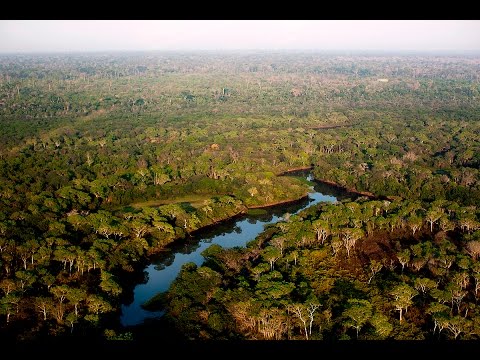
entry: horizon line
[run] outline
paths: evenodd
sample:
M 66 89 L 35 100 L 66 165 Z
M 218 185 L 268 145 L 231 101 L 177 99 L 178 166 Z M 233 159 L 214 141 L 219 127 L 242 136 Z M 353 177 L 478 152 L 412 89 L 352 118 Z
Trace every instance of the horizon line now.
M 131 53 L 236 53 L 243 52 L 276 53 L 280 52 L 311 53 L 381 53 L 396 54 L 407 53 L 430 54 L 461 54 L 465 53 L 472 54 L 480 54 L 480 49 L 325 49 L 303 48 L 250 48 L 240 48 L 236 49 L 116 49 L 94 50 L 56 50 L 34 51 L 25 51 L 21 50 L 13 51 L 0 51 L 0 55 L 76 55 L 80 54 Z

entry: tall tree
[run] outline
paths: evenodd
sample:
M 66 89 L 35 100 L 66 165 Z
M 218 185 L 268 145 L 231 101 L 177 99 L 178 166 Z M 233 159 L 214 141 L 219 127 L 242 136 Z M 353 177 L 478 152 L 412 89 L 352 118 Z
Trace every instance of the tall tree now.
M 373 311 L 372 309 L 372 305 L 369 301 L 361 299 L 349 299 L 348 302 L 347 309 L 343 312 L 343 316 L 348 320 L 345 322 L 345 326 L 354 328 L 356 330 L 356 334 L 357 340 L 360 331 L 363 326 L 369 321 L 372 316 Z
M 390 293 L 394 300 L 393 305 L 396 311 L 399 311 L 400 321 L 401 322 L 403 318 L 403 311 L 407 312 L 409 306 L 413 305 L 412 299 L 419 293 L 407 284 L 403 283 L 396 286 L 392 289 Z

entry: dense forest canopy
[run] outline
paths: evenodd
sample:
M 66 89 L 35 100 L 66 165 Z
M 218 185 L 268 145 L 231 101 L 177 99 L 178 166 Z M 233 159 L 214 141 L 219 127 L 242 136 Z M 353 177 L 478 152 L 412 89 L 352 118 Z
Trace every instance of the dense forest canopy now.
M 369 195 L 370 199 L 319 205 L 272 226 L 245 249 L 209 248 L 204 266 L 186 266 L 171 288 L 159 301 L 169 323 L 189 338 L 316 339 L 350 338 L 369 339 L 477 339 L 480 335 L 477 302 L 479 286 L 480 123 L 480 60 L 479 56 L 390 55 L 349 55 L 302 52 L 152 53 L 0 55 L 0 332 L 15 339 L 83 335 L 111 338 L 132 337 L 117 323 L 121 303 L 131 297 L 133 285 L 150 255 L 200 229 L 259 207 L 300 199 L 310 190 L 305 182 L 281 174 L 292 169 L 311 168 L 316 179 Z

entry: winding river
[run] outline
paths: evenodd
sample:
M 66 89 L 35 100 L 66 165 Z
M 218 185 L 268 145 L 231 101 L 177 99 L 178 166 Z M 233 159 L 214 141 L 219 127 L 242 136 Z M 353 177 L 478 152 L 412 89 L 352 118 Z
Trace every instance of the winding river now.
M 122 305 L 121 322 L 123 326 L 131 326 L 141 324 L 147 319 L 162 317 L 163 311 L 154 312 L 145 310 L 140 306 L 158 293 L 166 291 L 178 274 L 181 268 L 185 263 L 192 262 L 199 266 L 205 261 L 201 253 L 212 244 L 217 244 L 225 248 L 229 248 L 239 246 L 243 247 L 263 231 L 265 225 L 280 221 L 285 214 L 294 214 L 312 205 L 322 202 L 335 202 L 340 199 L 350 197 L 350 194 L 341 191 L 331 186 L 315 182 L 308 171 L 300 171 L 288 175 L 302 176 L 311 182 L 312 186 L 307 198 L 291 203 L 265 208 L 265 214 L 253 216 L 247 215 L 235 218 L 201 231 L 196 232 L 194 236 L 178 244 L 174 244 L 151 259 L 151 263 L 144 269 L 146 282 L 137 285 L 134 289 L 134 298 L 132 303 Z

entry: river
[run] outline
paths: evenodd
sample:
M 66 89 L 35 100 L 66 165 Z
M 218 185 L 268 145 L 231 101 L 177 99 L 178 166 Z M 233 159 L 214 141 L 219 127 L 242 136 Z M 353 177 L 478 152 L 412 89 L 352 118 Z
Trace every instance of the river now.
M 196 232 L 192 237 L 172 245 L 151 259 L 151 263 L 145 269 L 145 283 L 138 284 L 134 289 L 134 298 L 132 303 L 122 305 L 121 322 L 123 326 L 131 326 L 143 323 L 145 319 L 162 317 L 163 312 L 155 312 L 144 310 L 141 305 L 158 293 L 166 291 L 178 274 L 181 268 L 185 263 L 192 262 L 199 266 L 204 262 L 202 252 L 214 243 L 226 248 L 239 246 L 243 247 L 263 231 L 265 225 L 281 221 L 285 214 L 294 214 L 308 207 L 321 202 L 335 202 L 340 199 L 352 196 L 331 186 L 318 183 L 313 181 L 311 191 L 306 198 L 292 203 L 273 206 L 265 209 L 266 213 L 261 215 L 246 215 L 223 222 L 207 229 Z M 288 175 L 304 176 L 308 181 L 312 181 L 312 177 L 308 171 L 301 171 Z

